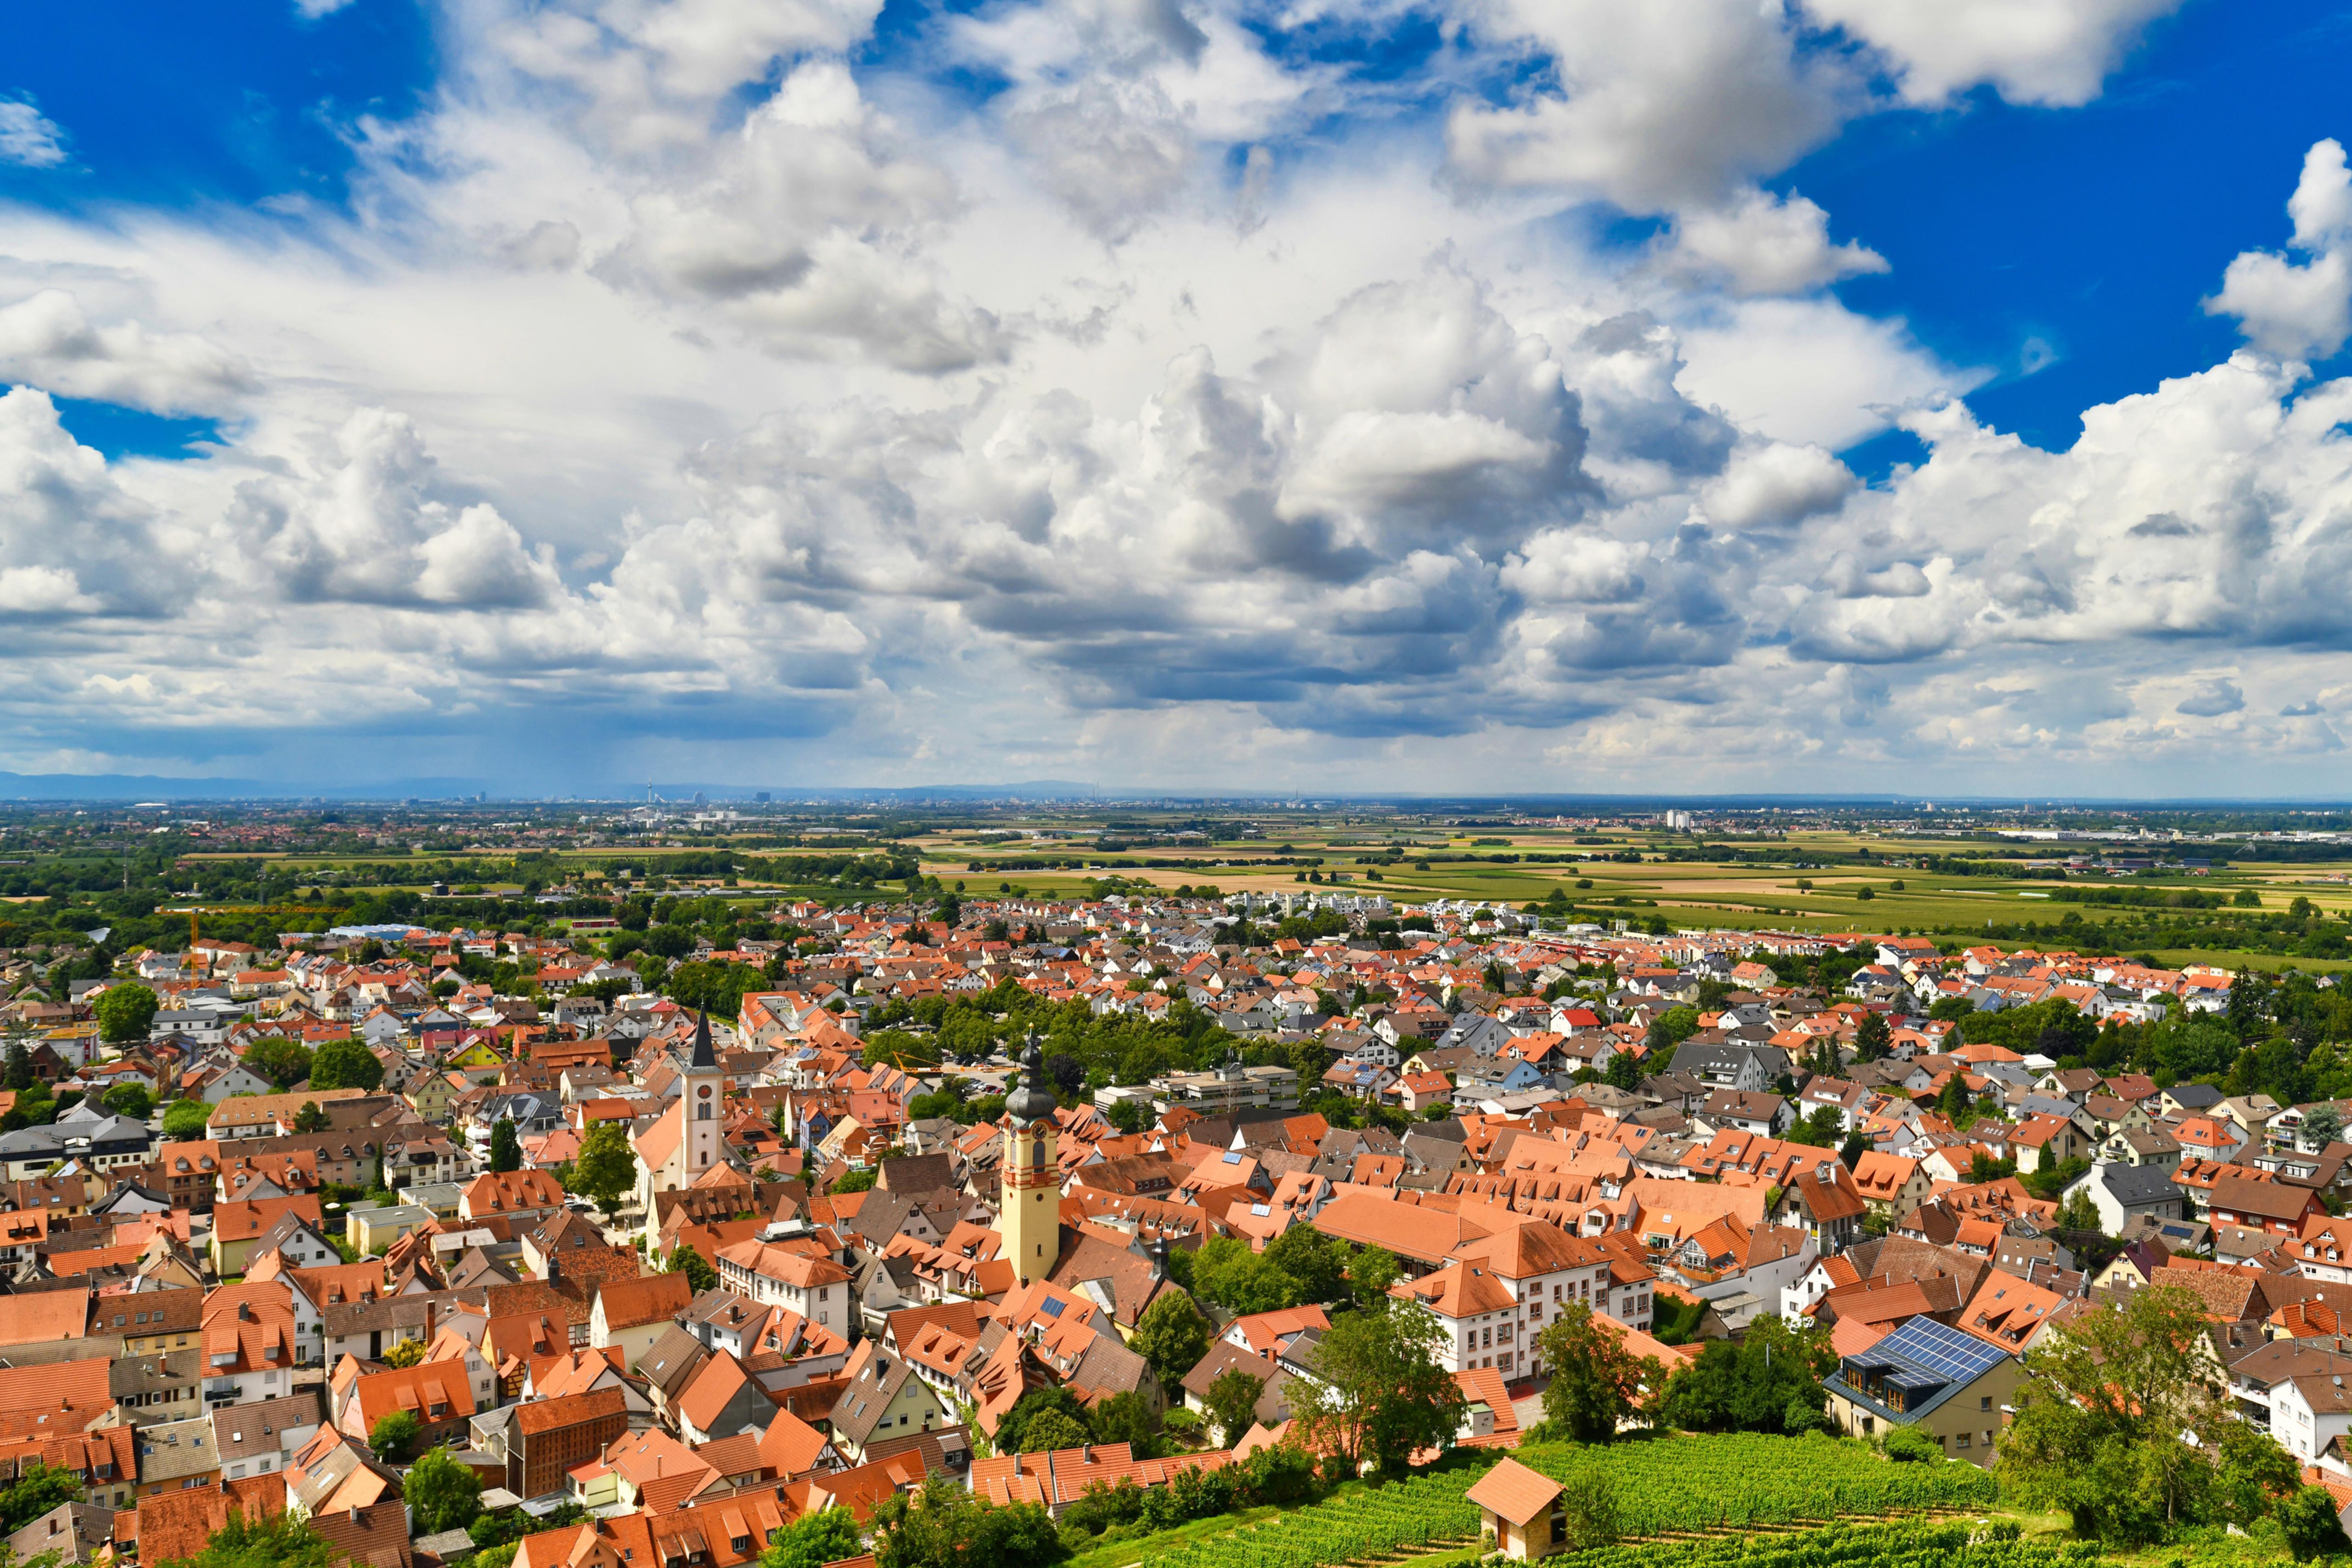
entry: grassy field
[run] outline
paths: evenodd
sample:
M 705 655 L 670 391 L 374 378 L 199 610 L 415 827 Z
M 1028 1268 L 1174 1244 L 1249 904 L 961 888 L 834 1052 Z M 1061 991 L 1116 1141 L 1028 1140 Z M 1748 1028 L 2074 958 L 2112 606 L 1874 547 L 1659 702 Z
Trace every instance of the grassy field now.
M 1517 906 L 1561 895 L 1588 921 L 1666 921 L 1672 927 L 1762 927 L 1815 931 L 1916 931 L 1952 940 L 2033 923 L 2047 930 L 2075 912 L 2067 944 L 2094 948 L 2106 921 L 2147 924 L 2140 911 L 2067 901 L 2055 891 L 2115 885 L 2105 879 L 1952 876 L 1907 866 L 1853 863 L 1861 850 L 1884 862 L 1938 856 L 2021 860 L 2056 858 L 2097 846 L 1847 830 L 1793 831 L 1781 837 L 1726 840 L 1753 860 L 1666 860 L 1663 851 L 1693 839 L 1644 829 L 1463 829 L 1344 814 L 1274 820 L 1264 836 L 1160 844 L 1134 830 L 1131 847 L 1101 848 L 1106 813 L 1039 811 L 979 827 L 872 844 L 920 855 L 923 871 L 966 896 L 1081 897 L 1110 877 L 1164 889 L 1215 887 L 1219 891 L 1381 893 L 1402 904 L 1445 898 Z M 2250 889 L 2273 915 L 2301 896 L 2324 918 L 2352 918 L 2352 860 L 2339 863 L 2224 865 L 2207 876 L 2134 877 L 2121 886 L 2233 895 Z M 354 866 L 401 867 L 385 885 L 423 890 L 448 861 L 452 883 L 479 881 L 487 893 L 519 893 L 517 879 L 467 876 L 467 865 L 511 862 L 515 850 L 437 853 L 409 868 L 389 856 L 198 850 L 188 859 L 266 860 L 290 871 L 347 871 Z M 656 866 L 665 856 L 706 853 L 724 841 L 667 847 L 617 844 L 552 850 L 556 861 L 587 869 L 620 858 Z M 2194 945 L 2206 931 L 2172 926 L 2158 952 L 2168 962 L 2249 962 L 2226 945 Z M 1436 860 L 1423 869 L 1414 856 L 1529 854 L 1603 858 L 1540 864 Z M 821 884 L 784 889 L 783 897 L 827 900 L 892 895 Z M 2352 961 L 2255 957 L 2263 967 L 2352 968 Z M 1181 828 L 1188 819 L 1131 812 L 1116 820 Z M 1076 858 L 1076 867 L 1014 868 L 1008 861 Z M 841 852 L 744 847 L 747 858 Z M 1295 864 L 1240 866 L 1182 863 L 1280 858 Z M 698 891 L 730 892 L 696 878 Z M 1304 881 L 1310 862 L 1322 880 Z M 1055 836 L 1030 840 L 1027 828 Z

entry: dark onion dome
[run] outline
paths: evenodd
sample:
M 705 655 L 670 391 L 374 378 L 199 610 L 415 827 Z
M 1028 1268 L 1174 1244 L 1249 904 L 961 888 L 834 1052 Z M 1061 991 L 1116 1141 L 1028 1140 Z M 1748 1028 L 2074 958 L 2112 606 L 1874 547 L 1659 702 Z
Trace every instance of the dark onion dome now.
M 1023 1084 L 1007 1098 L 1005 1109 L 1008 1115 L 1017 1123 L 1025 1123 L 1051 1118 L 1055 1108 L 1055 1099 L 1046 1082 L 1041 1044 L 1033 1029 L 1027 1036 L 1025 1047 L 1021 1059 L 1024 1071 Z

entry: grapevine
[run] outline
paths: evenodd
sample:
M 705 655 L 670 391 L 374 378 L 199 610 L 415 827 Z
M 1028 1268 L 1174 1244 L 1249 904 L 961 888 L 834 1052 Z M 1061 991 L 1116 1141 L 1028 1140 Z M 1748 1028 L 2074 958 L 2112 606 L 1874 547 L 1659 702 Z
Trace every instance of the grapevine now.
M 1984 1506 L 1997 1495 L 1991 1475 L 1967 1464 L 1892 1464 L 1857 1444 L 1822 1436 L 1722 1436 L 1666 1439 L 1607 1447 L 1549 1446 L 1519 1449 L 1511 1457 L 1557 1480 L 1598 1469 L 1611 1477 L 1622 1531 L 1628 1537 L 1685 1535 L 1728 1528 L 1799 1525 L 1842 1517 Z M 1409 1552 L 1435 1543 L 1469 1541 L 1480 1532 L 1480 1510 L 1464 1496 L 1486 1467 L 1452 1469 L 1342 1498 L 1154 1556 L 1150 1568 L 1314 1568 Z M 1986 1568 L 2075 1568 L 2075 1559 L 1992 1541 L 1971 1545 L 1965 1527 L 1919 1523 L 1877 1537 L 1849 1528 L 1761 1540 L 1659 1543 L 1578 1553 L 1578 1568 L 1832 1568 L 1848 1563 L 1883 1568 L 1929 1568 L 1944 1560 Z M 1773 1550 L 1848 1550 L 1847 1557 L 1773 1556 Z M 1954 1557 L 1954 1541 L 1969 1550 Z

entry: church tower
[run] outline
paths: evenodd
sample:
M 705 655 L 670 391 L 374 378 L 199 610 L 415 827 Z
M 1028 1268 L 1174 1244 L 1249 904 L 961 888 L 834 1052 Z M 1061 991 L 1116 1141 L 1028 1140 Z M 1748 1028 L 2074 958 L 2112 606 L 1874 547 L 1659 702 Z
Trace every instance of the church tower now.
M 683 1124 L 684 1185 L 689 1185 L 721 1162 L 725 1082 L 723 1071 L 716 1058 L 706 1013 L 698 1016 L 688 1060 L 682 1077 L 681 1110 Z
M 1034 1031 L 1029 1034 L 1022 1058 L 1023 1082 L 1006 1100 L 1001 1165 L 1002 1189 L 997 1222 L 1003 1256 L 1013 1263 L 1017 1279 L 1024 1285 L 1045 1277 L 1058 1258 L 1060 1183 L 1054 1095 L 1046 1086 L 1041 1047 Z

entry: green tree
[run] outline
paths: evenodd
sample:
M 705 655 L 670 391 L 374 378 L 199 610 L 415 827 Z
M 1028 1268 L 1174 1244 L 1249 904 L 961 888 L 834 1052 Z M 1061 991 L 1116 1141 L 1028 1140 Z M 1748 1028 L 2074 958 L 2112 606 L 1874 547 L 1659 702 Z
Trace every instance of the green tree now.
M 62 1503 L 79 1497 L 82 1484 L 76 1472 L 35 1459 L 0 1495 L 0 1530 L 13 1532 Z
M 310 1133 L 328 1131 L 331 1125 L 330 1117 L 316 1100 L 305 1100 L 298 1110 L 292 1125 L 295 1133 Z
M 1390 1288 L 1402 1276 L 1402 1266 L 1392 1253 L 1376 1246 L 1368 1246 L 1357 1252 L 1347 1265 L 1347 1279 L 1349 1295 L 1359 1307 L 1384 1310 L 1388 1303 Z
M 297 1041 L 272 1036 L 259 1040 L 249 1047 L 241 1059 L 249 1069 L 265 1078 L 278 1089 L 285 1090 L 308 1079 L 311 1065 L 311 1054 Z
M 2100 1215 L 2087 1190 L 2078 1189 L 2061 1203 L 2054 1217 L 2055 1227 L 2062 1232 L 2103 1233 Z
M 1082 1421 L 1056 1409 L 1050 1409 L 1039 1413 L 1024 1429 L 1020 1452 L 1027 1453 L 1046 1452 L 1079 1447 L 1093 1441 L 1092 1429 Z
M 163 1135 L 168 1141 L 193 1141 L 205 1139 L 213 1106 L 200 1099 L 190 1098 L 173 1100 L 165 1111 L 163 1125 Z
M 480 1480 L 471 1467 L 458 1462 L 443 1448 L 434 1447 L 423 1454 L 407 1473 L 404 1490 L 406 1502 L 415 1511 L 416 1527 L 422 1534 L 466 1529 L 480 1512 Z
M 370 1429 L 369 1445 L 380 1460 L 395 1465 L 408 1463 L 424 1437 L 422 1425 L 415 1415 L 404 1410 L 394 1410 L 379 1418 Z
M 1139 1101 L 1125 1099 L 1115 1101 L 1106 1115 L 1114 1128 L 1122 1134 L 1136 1134 L 1144 1131 L 1149 1122 L 1145 1108 Z
M 685 1274 L 697 1295 L 719 1288 L 722 1281 L 714 1266 L 703 1258 L 690 1243 L 677 1247 L 670 1258 L 667 1272 Z
M 1057 1415 L 1082 1434 L 1076 1442 L 1086 1443 L 1086 1409 L 1066 1387 L 1057 1386 L 1032 1389 L 1002 1418 L 991 1440 L 999 1454 L 1035 1451 L 1027 1446 L 1030 1426 L 1049 1415 Z
M 104 1040 L 110 1044 L 129 1044 L 145 1041 L 160 1005 L 154 992 L 144 984 L 124 983 L 109 985 L 97 998 L 93 1009 Z
M 5 1084 L 7 1089 L 21 1092 L 30 1088 L 34 1081 L 32 1064 L 25 1037 L 19 1033 L 9 1037 L 5 1054 Z
M 1567 1546 L 1573 1552 L 1614 1545 L 1622 1535 L 1622 1510 L 1618 1502 L 1614 1478 L 1605 1469 L 1585 1466 L 1563 1480 L 1559 1504 L 1566 1526 Z
M 1667 1381 L 1662 1365 L 1655 1358 L 1638 1357 L 1628 1348 L 1622 1332 L 1598 1320 L 1588 1305 L 1578 1303 L 1568 1305 L 1537 1337 L 1537 1354 L 1540 1364 L 1552 1372 L 1543 1396 L 1545 1424 L 1557 1435 L 1578 1443 L 1608 1443 L 1639 1406 L 1643 1388 L 1661 1390 Z
M 1792 1331 L 1778 1314 L 1759 1314 L 1740 1342 L 1708 1342 L 1696 1361 L 1673 1374 L 1658 1405 L 1658 1418 L 1665 1424 L 1685 1430 L 1706 1432 L 1739 1431 L 1792 1435 L 1821 1428 L 1826 1394 L 1822 1381 L 1837 1364 L 1825 1331 L 1816 1328 Z
M 2286 1543 L 2298 1561 L 2345 1552 L 2347 1543 L 2334 1497 L 2323 1487 L 2306 1484 L 2279 1502 L 2275 1510 Z
M 419 1364 L 423 1362 L 429 1348 L 427 1342 L 420 1338 L 400 1340 L 385 1349 L 380 1358 L 385 1366 L 396 1369 L 404 1369 Z
M 1940 1463 L 1946 1457 L 1942 1444 L 1936 1438 L 1915 1427 L 1894 1427 L 1887 1431 L 1883 1440 L 1883 1449 L 1890 1461 L 1909 1463 Z
M 2214 1501 L 2219 1518 L 2247 1525 L 2271 1510 L 2276 1500 L 2295 1492 L 2302 1484 L 2300 1467 L 2293 1456 L 2271 1436 L 2240 1420 L 2224 1421 L 2213 1447 L 2215 1471 Z
M 213 1533 L 204 1550 L 173 1568 L 328 1568 L 345 1560 L 345 1552 L 312 1529 L 308 1519 L 295 1512 L 281 1513 L 264 1519 L 248 1520 L 241 1510 L 232 1506 L 223 1527 Z
M 1855 1059 L 1865 1062 L 1875 1061 L 1887 1057 L 1892 1047 L 1892 1031 L 1885 1016 L 1874 1011 L 1865 1014 L 1855 1033 Z
M 1698 1029 L 1698 1016 L 1696 1008 L 1686 1005 L 1679 1005 L 1669 1009 L 1654 1018 L 1646 1034 L 1644 1042 L 1654 1059 L 1663 1062 L 1668 1059 L 1674 1048 Z
M 859 1555 L 863 1551 L 854 1513 L 848 1508 L 837 1506 L 804 1512 L 773 1533 L 759 1560 L 759 1568 L 822 1568 L 827 1563 Z
M 1239 1314 L 1273 1310 L 1299 1304 L 1307 1299 L 1299 1282 L 1274 1264 L 1267 1254 L 1254 1253 L 1247 1243 L 1231 1237 L 1213 1237 L 1203 1242 L 1192 1258 L 1193 1287 L 1202 1298 Z
M 1182 1377 L 1206 1354 L 1212 1339 L 1212 1327 L 1187 1293 L 1181 1289 L 1172 1288 L 1163 1291 L 1139 1319 L 1129 1347 L 1147 1359 L 1164 1389 L 1173 1391 Z
M 1228 1448 L 1240 1440 L 1255 1422 L 1255 1407 L 1264 1392 L 1265 1380 L 1238 1366 L 1230 1367 L 1213 1380 L 1203 1399 L 1211 1417 L 1218 1424 L 1221 1442 Z
M 1095 1441 L 1106 1444 L 1127 1443 L 1137 1459 L 1159 1457 L 1161 1421 L 1143 1394 L 1129 1389 L 1098 1401 L 1090 1410 L 1088 1424 Z M 1032 1436 L 1037 1431 L 1033 1424 Z
M 636 1179 L 635 1156 L 628 1142 L 625 1122 L 615 1120 L 597 1122 L 590 1127 L 572 1170 L 571 1189 L 589 1197 L 607 1213 L 617 1207 L 623 1197 L 634 1188 Z
M 1465 1398 L 1454 1378 L 1438 1364 L 1445 1332 L 1433 1314 L 1418 1310 L 1342 1312 L 1312 1352 L 1315 1379 L 1299 1379 L 1287 1386 L 1300 1437 L 1308 1448 L 1340 1456 L 1355 1469 L 1370 1464 L 1384 1474 L 1401 1474 L 1415 1449 L 1450 1446 L 1458 1426 Z
M 911 1496 L 898 1493 L 877 1503 L 872 1517 L 877 1568 L 1046 1568 L 1067 1555 L 1053 1521 L 1042 1507 L 1027 1502 L 998 1508 L 961 1486 L 926 1485 Z
M 1962 1072 L 1956 1069 L 1950 1073 L 1937 1098 L 1937 1110 L 1947 1117 L 1956 1121 L 1971 1108 L 1973 1101 Z
M 1830 1105 L 1817 1106 L 1807 1117 L 1793 1125 L 1788 1134 L 1788 1142 L 1813 1147 L 1828 1148 L 1836 1146 L 1843 1135 L 1841 1114 L 1837 1107 Z
M 1310 1225 L 1292 1225 L 1266 1247 L 1264 1256 L 1268 1265 L 1298 1282 L 1299 1302 L 1328 1302 L 1339 1300 L 1345 1292 L 1349 1251 L 1347 1242 L 1323 1235 Z
M 489 1170 L 493 1173 L 517 1172 L 521 1167 L 522 1158 L 518 1132 L 510 1118 L 501 1117 L 494 1126 L 489 1142 Z
M 311 1087 L 318 1089 L 357 1088 L 373 1093 L 382 1086 L 384 1074 L 383 1064 L 363 1042 L 354 1037 L 323 1043 L 315 1051 L 310 1079 Z
M 145 1085 L 136 1082 L 123 1082 L 108 1090 L 102 1098 L 101 1104 L 117 1115 L 141 1121 L 146 1121 L 152 1111 L 152 1097 Z
M 1638 1089 L 1642 1078 L 1641 1064 L 1631 1050 L 1619 1049 L 1612 1052 L 1601 1073 L 1601 1080 L 1612 1087 L 1629 1091 Z
M 2003 1490 L 2027 1506 L 2065 1511 L 2079 1535 L 2116 1543 L 2144 1544 L 2263 1500 L 2289 1475 L 2247 1445 L 2246 1436 L 2227 1431 L 2237 1425 L 2211 1374 L 2202 1300 L 2179 1287 L 2154 1287 L 2131 1293 L 2118 1309 L 2087 1310 L 2051 1331 L 2024 1358 L 2024 1379 L 2015 1397 L 2018 1408 L 1996 1462 Z
M 849 1194 L 872 1189 L 878 1180 L 878 1173 L 871 1168 L 856 1168 L 847 1172 L 832 1184 L 831 1193 L 836 1195 Z

